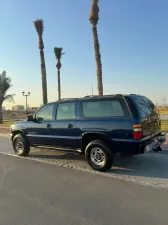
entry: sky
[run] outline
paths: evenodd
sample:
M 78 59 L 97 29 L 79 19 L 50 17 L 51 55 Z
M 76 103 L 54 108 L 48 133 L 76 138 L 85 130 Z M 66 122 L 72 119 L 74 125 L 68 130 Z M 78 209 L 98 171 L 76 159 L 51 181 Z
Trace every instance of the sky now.
M 0 72 L 6 69 L 7 75 L 11 77 L 13 87 L 10 89 L 9 93 L 15 94 L 15 101 L 14 105 L 25 105 L 25 99 L 22 95 L 22 91 L 31 92 L 31 96 L 28 99 L 29 106 L 40 106 L 42 103 L 42 92 L 41 83 L 40 60 L 38 45 L 38 38 L 33 23 L 34 19 L 41 18 L 44 20 L 44 51 L 46 63 L 48 91 L 48 98 L 49 102 L 56 101 L 58 97 L 57 90 L 57 81 L 56 60 L 53 51 L 53 47 L 62 47 L 65 54 L 62 59 L 61 80 L 62 98 L 73 97 L 80 97 L 92 94 L 92 84 L 93 86 L 93 93 L 97 94 L 96 68 L 94 54 L 93 42 L 91 26 L 88 18 L 91 4 L 91 0 L 42 0 L 0 0 L 0 7 L 1 11 L 0 16 Z M 102 58 L 104 94 L 129 93 L 140 93 L 149 97 L 156 103 L 161 103 L 163 98 L 168 94 L 167 88 L 168 84 L 168 30 L 167 26 L 168 22 L 168 0 L 100 0 L 100 17 L 98 28 L 100 47 Z M 12 104 L 7 102 L 3 104 L 7 108 L 11 108 Z

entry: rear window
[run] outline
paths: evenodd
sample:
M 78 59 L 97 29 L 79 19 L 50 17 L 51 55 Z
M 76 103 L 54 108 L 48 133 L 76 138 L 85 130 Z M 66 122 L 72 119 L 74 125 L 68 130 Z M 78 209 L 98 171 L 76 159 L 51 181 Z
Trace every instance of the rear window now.
M 154 105 L 150 100 L 150 103 L 148 104 L 146 101 L 148 100 L 146 99 L 141 96 L 131 96 L 131 98 L 136 106 L 136 108 L 138 111 L 140 115 L 140 117 L 144 118 L 145 117 L 146 117 L 151 114 L 152 109 L 153 110 Z M 148 105 L 150 104 L 152 105 Z
M 100 118 L 117 117 L 129 117 L 129 113 L 126 106 L 125 101 L 124 103 L 123 99 L 115 99 L 113 100 L 104 100 L 86 101 L 82 102 L 82 104 L 83 116 L 87 118 Z

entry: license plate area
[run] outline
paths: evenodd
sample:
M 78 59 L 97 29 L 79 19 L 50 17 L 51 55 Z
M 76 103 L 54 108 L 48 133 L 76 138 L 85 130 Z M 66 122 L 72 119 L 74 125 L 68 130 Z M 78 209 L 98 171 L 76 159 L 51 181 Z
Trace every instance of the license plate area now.
M 159 143 L 158 138 L 155 138 L 152 143 L 148 145 L 145 147 L 145 151 L 143 152 L 147 152 L 146 153 L 151 151 L 159 147 L 160 145 L 160 141 Z

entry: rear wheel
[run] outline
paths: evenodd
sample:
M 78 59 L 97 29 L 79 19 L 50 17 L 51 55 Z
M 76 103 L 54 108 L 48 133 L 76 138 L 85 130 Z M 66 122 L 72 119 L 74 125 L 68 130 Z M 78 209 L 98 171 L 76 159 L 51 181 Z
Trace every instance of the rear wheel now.
M 15 153 L 20 156 L 27 156 L 29 154 L 30 150 L 30 148 L 27 142 L 26 138 L 23 138 L 25 137 L 21 134 L 18 134 L 14 136 L 13 141 L 13 148 Z
M 114 161 L 114 155 L 110 150 L 109 146 L 107 144 L 100 140 L 95 140 L 93 141 L 87 145 L 85 152 L 85 157 L 87 161 L 92 168 L 97 171 L 102 171 L 100 172 L 106 171 L 111 168 Z

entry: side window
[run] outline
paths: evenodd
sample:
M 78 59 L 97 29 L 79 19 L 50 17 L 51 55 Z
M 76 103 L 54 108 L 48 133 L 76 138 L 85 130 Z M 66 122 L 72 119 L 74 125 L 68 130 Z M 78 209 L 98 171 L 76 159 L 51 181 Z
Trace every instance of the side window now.
M 131 98 L 136 106 L 137 109 L 141 117 L 143 118 L 149 115 L 151 115 L 151 110 L 149 106 L 147 105 L 146 101 L 147 100 L 143 98 L 143 99 L 139 96 L 131 96 Z
M 86 101 L 82 103 L 83 115 L 84 117 L 88 118 L 92 118 L 96 117 L 99 118 L 116 117 L 124 117 L 129 116 L 128 112 L 124 103 L 121 99 L 112 99 L 114 100 L 110 100 L 92 101 Z
M 36 119 L 40 121 L 51 120 L 53 119 L 53 114 L 54 104 L 50 104 L 48 105 L 43 106 L 39 111 L 38 111 L 36 115 Z
M 148 98 L 144 96 L 143 97 L 144 100 L 154 112 L 159 115 L 159 111 L 152 101 Z
M 56 120 L 62 120 L 75 119 L 75 102 L 69 102 L 71 103 L 66 102 L 68 103 L 62 103 L 58 104 L 57 109 Z

